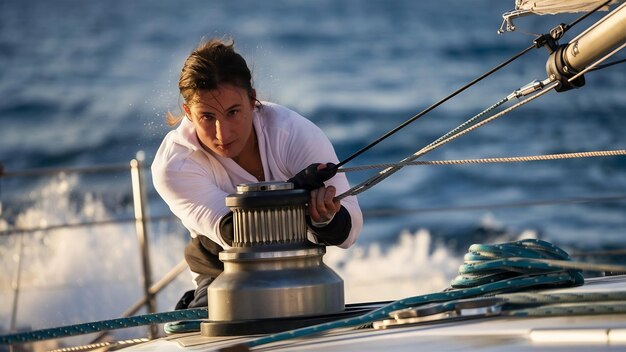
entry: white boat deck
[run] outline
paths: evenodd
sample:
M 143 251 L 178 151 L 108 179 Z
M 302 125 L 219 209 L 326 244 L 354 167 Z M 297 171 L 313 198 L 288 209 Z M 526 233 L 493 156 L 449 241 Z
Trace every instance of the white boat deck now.
M 501 316 L 445 322 L 432 322 L 380 330 L 371 328 L 352 330 L 334 331 L 319 335 L 283 341 L 257 347 L 252 350 L 265 351 L 413 351 L 419 350 L 436 351 L 519 351 L 538 350 L 565 351 L 626 350 L 626 313 L 616 314 L 540 317 L 509 317 Z M 130 347 L 125 351 L 214 351 L 253 339 L 255 336 L 239 337 L 205 337 L 197 333 L 175 335 Z M 626 292 L 626 276 L 621 276 L 587 279 L 584 286 L 572 288 L 543 291 L 552 293 L 569 292 Z

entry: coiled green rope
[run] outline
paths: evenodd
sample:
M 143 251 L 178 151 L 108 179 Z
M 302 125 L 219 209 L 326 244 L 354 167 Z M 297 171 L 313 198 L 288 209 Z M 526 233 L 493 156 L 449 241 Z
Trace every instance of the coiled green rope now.
M 570 257 L 567 253 L 558 247 L 548 242 L 534 239 L 527 239 L 514 242 L 494 245 L 477 244 L 471 245 L 468 252 L 464 257 L 464 263 L 459 269 L 459 274 L 451 283 L 452 288 L 466 288 L 526 275 L 536 275 L 565 270 L 562 266 L 556 265 L 549 262 L 533 261 L 533 259 L 570 261 Z M 575 269 L 567 269 L 566 272 L 572 277 L 574 286 L 582 285 L 584 281 L 581 270 Z

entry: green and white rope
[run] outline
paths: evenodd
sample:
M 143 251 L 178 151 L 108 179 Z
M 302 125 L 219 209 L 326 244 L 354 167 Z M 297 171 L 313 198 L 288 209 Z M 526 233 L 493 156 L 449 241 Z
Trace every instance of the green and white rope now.
M 0 336 L 0 344 L 15 344 L 80 335 L 109 330 L 164 323 L 181 320 L 208 318 L 208 312 L 207 308 L 191 308 L 193 309 L 180 310 L 136 316 L 93 322 L 91 322 L 27 332 L 17 333 Z
M 537 275 L 565 270 L 572 277 L 575 285 L 582 285 L 584 280 L 580 269 L 572 268 L 565 269 L 560 263 L 545 262 L 541 260 L 555 260 L 570 264 L 570 258 L 568 254 L 558 247 L 546 241 L 530 239 L 508 243 L 491 245 L 481 244 L 473 244 L 464 257 L 464 262 L 459 269 L 459 274 L 451 283 L 452 288 L 461 288 L 472 287 L 500 280 L 504 280 L 522 275 Z

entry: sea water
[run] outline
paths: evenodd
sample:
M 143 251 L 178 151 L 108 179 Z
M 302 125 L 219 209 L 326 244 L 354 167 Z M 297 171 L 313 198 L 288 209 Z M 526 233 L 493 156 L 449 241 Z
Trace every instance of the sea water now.
M 250 64 L 259 98 L 288 106 L 312 120 L 326 132 L 342 160 L 464 84 L 532 44 L 535 34 L 544 33 L 560 22 L 571 22 L 576 16 L 519 18 L 516 32 L 497 36 L 502 14 L 513 7 L 513 1 L 331 1 L 120 1 L 32 1 L 0 1 L 0 159 L 6 172 L 48 167 L 79 167 L 127 163 L 142 149 L 149 164 L 168 129 L 163 118 L 167 111 L 179 112 L 178 76 L 185 58 L 204 38 L 231 38 Z M 330 248 L 324 260 L 345 279 L 347 302 L 390 299 L 446 289 L 470 243 L 487 243 L 532 237 L 546 239 L 572 252 L 621 248 L 626 227 L 626 160 L 624 156 L 525 163 L 407 167 L 358 197 L 366 218 L 360 240 L 349 251 Z M 18 329 L 34 329 L 117 317 L 142 295 L 139 253 L 133 222 L 11 234 L 9 229 L 45 227 L 69 223 L 118 220 L 132 217 L 132 196 L 127 172 L 0 178 L 0 264 L 0 332 L 8 332 L 15 303 Z M 625 149 L 626 70 L 620 65 L 588 74 L 584 88 L 562 93 L 551 93 L 490 124 L 423 156 L 424 161 Z M 546 49 L 537 49 L 392 136 L 345 166 L 354 166 L 399 161 L 528 82 L 545 78 Z M 167 218 L 149 223 L 152 272 L 156 280 L 179 261 L 188 236 L 150 186 L 148 190 L 150 216 Z M 181 293 L 193 286 L 186 272 L 158 297 L 158 311 L 171 310 Z M 347 174 L 353 186 L 371 176 L 375 170 Z

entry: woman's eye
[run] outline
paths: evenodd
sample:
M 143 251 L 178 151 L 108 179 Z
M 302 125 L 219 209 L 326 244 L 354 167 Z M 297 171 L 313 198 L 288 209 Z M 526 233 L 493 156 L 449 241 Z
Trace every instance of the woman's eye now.
M 229 110 L 228 112 L 228 116 L 236 116 L 239 112 L 239 110 L 235 110 L 237 109 L 233 110 Z
M 214 115 L 201 115 L 200 118 L 203 121 L 210 121 L 214 119 Z

